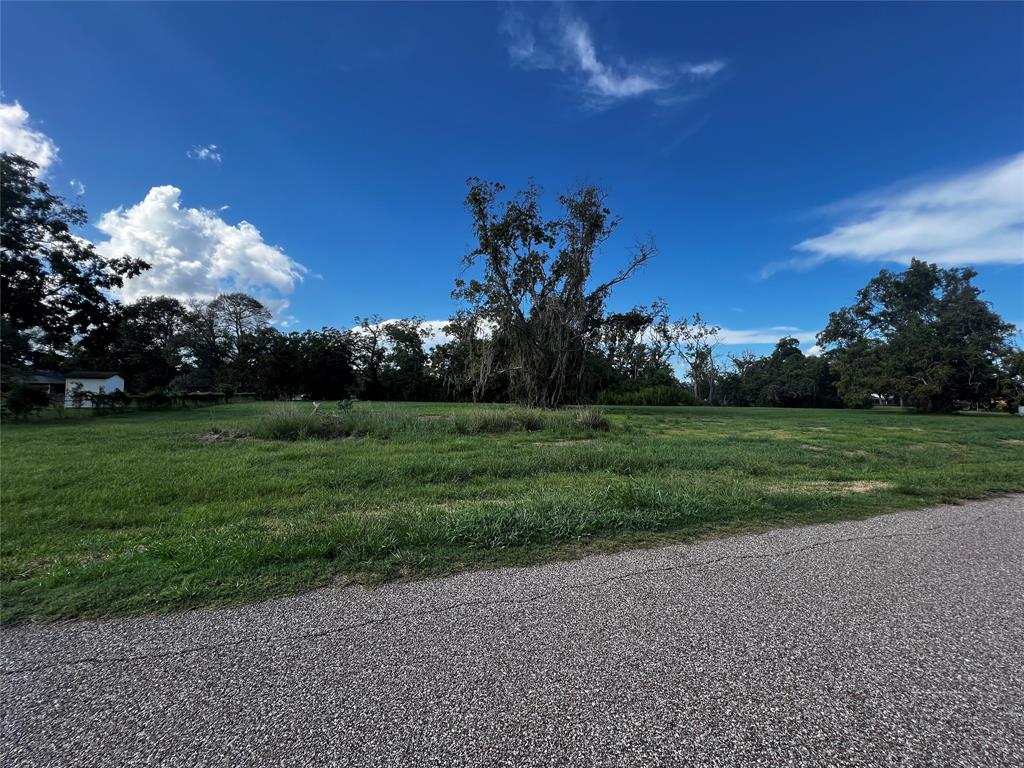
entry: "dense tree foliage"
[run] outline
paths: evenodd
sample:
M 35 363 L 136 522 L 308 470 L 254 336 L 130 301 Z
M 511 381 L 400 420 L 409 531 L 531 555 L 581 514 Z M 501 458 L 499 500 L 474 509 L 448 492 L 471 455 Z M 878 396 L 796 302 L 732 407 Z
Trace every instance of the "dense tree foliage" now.
M 131 304 L 113 306 L 108 319 L 95 327 L 81 339 L 68 363 L 75 368 L 117 370 L 131 383 L 134 391 L 142 393 L 165 386 L 183 371 L 184 363 L 181 343 L 187 310 L 177 299 L 166 297 L 147 297 Z
M 351 327 L 285 332 L 274 326 L 270 310 L 257 298 L 238 292 L 187 302 L 158 295 L 122 305 L 111 292 L 147 266 L 130 255 L 106 260 L 71 230 L 85 223 L 85 210 L 68 205 L 37 178 L 37 167 L 23 157 L 2 156 L 2 340 L 4 395 L 7 412 L 29 413 L 43 403 L 30 381 L 31 371 L 49 368 L 118 370 L 132 392 L 245 392 L 264 398 L 521 401 L 547 408 L 575 401 L 614 404 L 710 404 L 803 407 L 866 406 L 878 401 L 905 404 L 931 413 L 963 407 L 1024 404 L 1024 351 L 1011 347 L 1013 329 L 981 298 L 971 269 L 947 269 L 915 260 L 903 273 L 883 270 L 858 293 L 856 302 L 833 313 L 818 339 L 823 355 L 804 355 L 796 338 L 782 338 L 770 355 L 722 355 L 720 329 L 697 314 L 673 320 L 664 299 L 616 312 L 606 308 L 610 294 L 655 255 L 653 242 L 638 243 L 621 270 L 599 284 L 591 280 L 595 260 L 620 224 L 597 187 L 585 185 L 558 197 L 559 216 L 544 218 L 537 186 L 506 198 L 503 185 L 471 179 L 466 201 L 477 245 L 463 260 L 470 275 L 457 281 L 453 295 L 465 304 L 437 334 L 419 318 L 356 317 Z
M 0 321 L 2 325 L 2 357 L 6 365 L 21 365 L 32 362 L 42 355 L 66 353 L 76 337 L 108 321 L 111 304 L 107 291 L 122 285 L 125 278 L 138 274 L 149 265 L 128 256 L 112 259 L 102 258 L 88 242 L 72 233 L 72 228 L 86 223 L 85 209 L 69 205 L 38 178 L 38 165 L 20 156 L 4 153 L 0 157 Z
M 840 404 L 832 372 L 826 360 L 820 357 L 803 355 L 796 338 L 787 337 L 780 340 L 771 354 L 759 358 L 749 354 L 731 357 L 733 369 L 722 374 L 719 386 L 719 400 L 722 404 L 791 407 L 834 407 Z
M 588 351 L 598 342 L 605 317 L 605 303 L 613 287 L 629 278 L 656 253 L 653 243 L 639 243 L 631 254 L 625 267 L 610 279 L 593 287 L 589 284 L 595 256 L 620 222 L 605 205 L 605 194 L 595 186 L 583 186 L 558 198 L 562 214 L 553 220 L 542 217 L 539 189 L 533 185 L 509 199 L 502 200 L 504 185 L 471 179 L 465 204 L 472 217 L 477 246 L 465 257 L 465 267 L 482 266 L 482 276 L 457 282 L 454 297 L 465 301 L 477 323 L 490 330 L 490 341 L 473 362 L 476 394 L 484 393 L 495 377 L 507 377 L 510 394 L 519 401 L 546 408 L 581 399 Z
M 831 314 L 828 325 L 819 336 L 819 343 L 826 346 L 837 375 L 839 392 L 847 404 L 856 405 L 877 394 L 926 412 L 952 411 L 961 403 L 988 402 L 1000 393 L 1000 365 L 1009 353 L 1013 326 L 1003 321 L 980 296 L 980 290 L 971 283 L 977 272 L 968 268 L 945 268 L 914 259 L 906 271 L 899 273 L 883 270 L 858 292 L 856 303 Z

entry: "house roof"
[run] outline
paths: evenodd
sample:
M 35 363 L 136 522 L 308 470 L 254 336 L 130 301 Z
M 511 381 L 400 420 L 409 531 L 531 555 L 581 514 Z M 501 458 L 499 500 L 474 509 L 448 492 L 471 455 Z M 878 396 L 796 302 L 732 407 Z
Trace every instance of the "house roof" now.
M 65 380 L 64 375 L 58 372 L 52 371 L 38 371 L 31 374 L 29 381 L 33 384 L 63 384 Z
M 76 370 L 67 373 L 67 378 L 92 379 L 108 379 L 115 376 L 120 376 L 119 372 L 113 371 L 100 371 Z

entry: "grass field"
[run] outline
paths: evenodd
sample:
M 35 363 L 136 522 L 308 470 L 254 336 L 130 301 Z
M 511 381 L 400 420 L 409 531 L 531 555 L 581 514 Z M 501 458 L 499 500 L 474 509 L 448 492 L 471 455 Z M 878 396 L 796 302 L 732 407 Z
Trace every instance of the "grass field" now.
M 254 600 L 330 583 L 410 577 L 489 565 L 524 563 L 650 542 L 681 541 L 777 526 L 835 520 L 989 494 L 1024 490 L 1024 419 L 1001 415 L 916 416 L 896 411 L 831 411 L 704 408 L 609 408 L 611 431 L 580 431 L 562 422 L 539 424 L 543 431 L 472 435 L 441 427 L 474 405 L 359 405 L 381 411 L 372 417 L 408 425 L 376 437 L 292 441 L 249 438 L 273 404 L 246 403 L 191 410 L 99 416 L 83 413 L 3 426 L 0 450 L 2 618 L 7 621 L 147 612 Z

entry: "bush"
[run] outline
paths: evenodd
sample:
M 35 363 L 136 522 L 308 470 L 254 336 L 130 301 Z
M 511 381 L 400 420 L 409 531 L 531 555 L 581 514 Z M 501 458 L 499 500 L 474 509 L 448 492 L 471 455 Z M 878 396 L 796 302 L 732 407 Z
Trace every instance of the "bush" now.
M 391 408 L 368 410 L 340 409 L 336 412 L 319 411 L 306 405 L 283 403 L 278 405 L 269 413 L 259 418 L 252 433 L 256 437 L 267 439 L 290 440 L 319 439 L 372 436 L 387 437 L 400 432 L 412 432 L 422 428 L 415 418 Z
M 39 389 L 20 382 L 15 382 L 6 387 L 3 398 L 3 407 L 2 411 L 4 418 L 17 419 L 24 418 L 48 406 L 50 402 L 48 395 Z
M 110 393 L 101 392 L 95 393 L 85 393 L 85 396 L 92 402 L 94 415 L 103 415 L 118 410 L 124 409 L 131 401 L 127 394 L 120 390 L 116 390 Z
M 655 406 L 693 405 L 695 401 L 691 392 L 682 386 L 674 385 L 659 385 L 628 389 L 622 389 L 614 388 L 600 392 L 598 396 L 598 403 L 604 405 Z
M 576 417 L 576 422 L 580 429 L 594 431 L 610 431 L 610 423 L 607 417 L 603 412 L 596 408 L 588 407 L 579 411 Z
M 168 407 L 173 403 L 172 396 L 165 390 L 160 388 L 156 388 L 142 395 L 133 396 L 132 400 L 137 407 L 144 409 L 156 409 Z

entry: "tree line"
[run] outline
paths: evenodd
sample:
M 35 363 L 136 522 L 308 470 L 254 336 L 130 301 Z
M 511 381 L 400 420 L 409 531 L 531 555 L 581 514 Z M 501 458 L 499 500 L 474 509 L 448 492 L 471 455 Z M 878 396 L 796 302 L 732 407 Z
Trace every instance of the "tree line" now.
M 613 404 L 711 404 L 795 407 L 858 407 L 887 401 L 931 412 L 973 406 L 1016 405 L 1024 395 L 1024 353 L 1013 345 L 1014 330 L 982 299 L 971 269 L 945 268 L 915 260 L 902 273 L 883 270 L 858 293 L 854 303 L 835 312 L 818 338 L 821 355 L 805 356 L 795 338 L 782 338 L 770 354 L 722 356 L 720 330 L 697 314 L 673 319 L 664 299 L 615 313 L 606 306 L 614 289 L 640 271 L 658 252 L 652 239 L 637 242 L 607 281 L 592 280 L 593 267 L 620 222 L 600 189 L 587 184 L 558 197 L 558 215 L 546 218 L 536 185 L 509 196 L 502 185 L 471 178 L 465 202 L 477 246 L 463 259 L 466 277 L 456 280 L 453 295 L 460 306 L 439 337 L 418 317 L 384 321 L 378 316 L 358 317 L 347 327 L 288 332 L 273 326 L 271 312 L 256 298 L 237 292 L 187 302 L 161 295 L 126 303 L 114 300 L 110 293 L 150 266 L 138 258 L 105 259 L 72 229 L 85 223 L 85 212 L 52 192 L 26 158 L 2 155 L 0 313 L 5 398 L 34 370 L 106 369 L 121 372 L 133 392 L 246 392 L 264 398 L 517 401 L 544 408 L 582 402 Z

